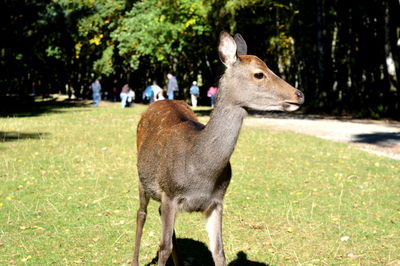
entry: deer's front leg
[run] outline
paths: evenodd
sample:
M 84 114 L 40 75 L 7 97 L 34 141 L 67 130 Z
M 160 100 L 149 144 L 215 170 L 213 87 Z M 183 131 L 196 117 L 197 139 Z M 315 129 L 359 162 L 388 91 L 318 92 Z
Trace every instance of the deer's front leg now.
M 160 208 L 162 224 L 162 235 L 159 253 L 158 266 L 164 266 L 166 263 L 173 249 L 173 241 L 174 225 L 177 209 L 173 201 L 167 196 L 163 194 Z
M 226 262 L 224 253 L 222 237 L 222 218 L 223 208 L 222 204 L 218 204 L 212 211 L 207 214 L 207 224 L 206 226 L 209 238 L 210 243 L 210 247 L 212 254 L 213 259 L 216 266 L 225 266 Z

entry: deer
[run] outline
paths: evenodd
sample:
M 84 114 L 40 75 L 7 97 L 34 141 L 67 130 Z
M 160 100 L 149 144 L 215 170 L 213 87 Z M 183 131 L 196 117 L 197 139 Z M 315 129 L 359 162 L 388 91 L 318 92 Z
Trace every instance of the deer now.
M 205 215 L 210 249 L 215 266 L 226 265 L 222 236 L 223 200 L 231 179 L 232 173 L 230 159 L 236 145 L 243 121 L 249 110 L 268 111 L 296 111 L 304 101 L 304 94 L 273 73 L 261 59 L 253 55 L 247 55 L 247 44 L 240 34 L 231 35 L 223 30 L 219 37 L 218 54 L 226 69 L 219 81 L 219 90 L 215 106 L 206 125 L 200 123 L 195 114 L 184 101 L 172 100 L 165 100 L 152 103 L 142 115 L 137 127 L 137 166 L 139 178 L 139 207 L 137 211 L 134 254 L 132 265 L 138 266 L 140 245 L 147 214 L 147 207 L 150 199 L 160 202 L 161 230 L 161 241 L 158 253 L 158 266 L 164 266 L 171 255 L 175 265 L 184 265 L 177 250 L 174 223 L 179 212 L 200 212 Z

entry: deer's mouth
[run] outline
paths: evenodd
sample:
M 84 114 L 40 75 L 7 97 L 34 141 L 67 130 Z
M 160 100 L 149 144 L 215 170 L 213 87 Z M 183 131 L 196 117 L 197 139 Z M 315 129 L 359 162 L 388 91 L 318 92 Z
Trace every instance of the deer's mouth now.
M 299 109 L 299 108 L 301 104 L 296 102 L 279 102 L 279 103 L 268 105 L 253 105 L 242 107 L 247 111 L 267 111 L 265 112 L 272 111 L 286 111 L 290 112 Z
M 294 111 L 298 109 L 299 109 L 299 108 L 301 104 L 293 102 L 285 102 L 285 104 L 284 102 L 282 106 L 285 112 L 286 111 Z

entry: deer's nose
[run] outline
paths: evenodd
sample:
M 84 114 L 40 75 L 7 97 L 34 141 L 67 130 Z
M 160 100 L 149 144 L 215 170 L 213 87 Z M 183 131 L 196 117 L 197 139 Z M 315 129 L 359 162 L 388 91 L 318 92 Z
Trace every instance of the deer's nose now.
M 304 103 L 304 99 L 305 99 L 304 95 L 301 91 L 297 90 L 295 93 L 298 98 L 299 102 L 299 104 L 303 104 Z

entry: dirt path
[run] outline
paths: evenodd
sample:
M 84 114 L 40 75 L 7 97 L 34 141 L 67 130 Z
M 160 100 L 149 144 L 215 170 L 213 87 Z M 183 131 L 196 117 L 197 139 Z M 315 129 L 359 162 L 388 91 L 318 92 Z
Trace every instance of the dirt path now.
M 400 122 L 392 121 L 387 121 L 365 120 L 330 117 L 306 115 L 302 115 L 278 113 L 265 114 L 261 115 L 254 114 L 250 118 L 245 120 L 245 125 L 265 127 L 275 130 L 289 130 L 322 138 L 334 141 L 350 143 L 357 146 L 366 151 L 398 160 L 400 160 Z

